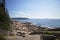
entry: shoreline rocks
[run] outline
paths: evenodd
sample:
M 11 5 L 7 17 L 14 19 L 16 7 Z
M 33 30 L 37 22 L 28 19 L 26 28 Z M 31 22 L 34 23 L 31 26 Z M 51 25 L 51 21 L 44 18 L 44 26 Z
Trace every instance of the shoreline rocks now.
M 11 34 L 18 35 L 22 33 L 23 34 L 28 34 L 34 31 L 38 31 L 38 30 L 37 26 L 29 22 L 24 23 L 16 21 L 11 21 Z

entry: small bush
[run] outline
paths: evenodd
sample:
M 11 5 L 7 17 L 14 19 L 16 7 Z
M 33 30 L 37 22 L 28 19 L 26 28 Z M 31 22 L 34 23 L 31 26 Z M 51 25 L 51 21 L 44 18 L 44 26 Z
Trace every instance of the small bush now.
M 0 40 L 5 40 L 7 39 L 2 36 L 0 36 Z

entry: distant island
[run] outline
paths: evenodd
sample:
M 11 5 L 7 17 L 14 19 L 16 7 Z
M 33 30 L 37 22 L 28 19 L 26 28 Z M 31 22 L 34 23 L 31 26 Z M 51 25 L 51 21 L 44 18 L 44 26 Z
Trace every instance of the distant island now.
M 28 18 L 24 18 L 20 17 L 22 18 L 10 18 L 13 19 L 30 19 Z

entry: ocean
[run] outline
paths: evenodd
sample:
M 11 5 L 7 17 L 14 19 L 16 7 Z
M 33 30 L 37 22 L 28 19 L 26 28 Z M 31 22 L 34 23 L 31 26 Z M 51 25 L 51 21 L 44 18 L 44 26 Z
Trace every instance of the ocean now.
M 20 22 L 30 22 L 34 24 L 35 25 L 40 26 L 44 27 L 42 26 L 52 28 L 60 27 L 60 19 L 13 19 Z

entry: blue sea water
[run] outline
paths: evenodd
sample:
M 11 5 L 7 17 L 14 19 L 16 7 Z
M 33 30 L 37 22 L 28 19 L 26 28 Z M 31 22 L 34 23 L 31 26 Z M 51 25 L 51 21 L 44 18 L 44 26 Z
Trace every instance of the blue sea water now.
M 43 25 L 43 26 L 55 28 L 56 27 L 60 27 L 60 19 L 13 19 L 20 22 L 30 22 L 34 24 L 39 26 Z

